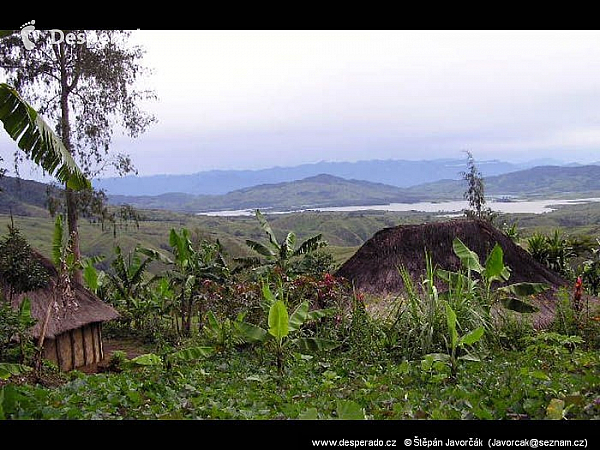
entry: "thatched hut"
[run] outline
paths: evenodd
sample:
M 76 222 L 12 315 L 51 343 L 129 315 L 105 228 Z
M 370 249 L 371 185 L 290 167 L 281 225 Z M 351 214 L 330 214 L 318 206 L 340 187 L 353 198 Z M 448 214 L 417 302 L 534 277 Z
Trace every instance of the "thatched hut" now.
M 483 262 L 497 242 L 504 250 L 504 263 L 512 269 L 509 283 L 528 282 L 544 283 L 552 289 L 535 299 L 534 303 L 540 310 L 535 319 L 540 325 L 547 324 L 554 314 L 555 304 L 554 292 L 561 287 L 568 286 L 568 282 L 538 262 L 525 250 L 516 244 L 506 235 L 487 222 L 480 220 L 459 220 L 413 225 L 403 225 L 384 229 L 378 232 L 369 240 L 347 261 L 339 268 L 337 275 L 350 280 L 356 288 L 362 292 L 381 295 L 397 294 L 403 291 L 403 281 L 397 267 L 403 266 L 415 280 L 419 280 L 426 272 L 425 252 L 427 251 L 436 267 L 454 271 L 459 269 L 460 261 L 453 251 L 452 242 L 456 236 L 478 254 Z
M 39 261 L 49 274 L 49 283 L 43 288 L 15 295 L 11 300 L 12 307 L 18 308 L 25 297 L 31 300 L 31 313 L 36 322 L 31 331 L 33 337 L 39 344 L 42 339 L 42 358 L 56 362 L 61 370 L 67 371 L 98 363 L 103 359 L 102 330 L 102 323 L 116 318 L 120 315 L 109 305 L 104 302 L 80 284 L 76 283 L 69 283 L 66 290 L 59 274 L 52 262 L 38 253 L 33 251 L 35 259 Z M 7 286 L 2 286 L 3 290 L 7 292 Z

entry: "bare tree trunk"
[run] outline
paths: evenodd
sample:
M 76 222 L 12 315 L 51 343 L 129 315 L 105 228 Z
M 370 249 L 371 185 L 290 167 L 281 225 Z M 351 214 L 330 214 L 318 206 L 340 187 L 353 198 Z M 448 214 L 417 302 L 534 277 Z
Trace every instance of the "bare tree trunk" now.
M 82 284 L 83 279 L 81 270 L 77 267 L 81 260 L 81 255 L 79 243 L 77 202 L 76 193 L 71 189 L 65 186 L 66 194 L 66 200 L 67 218 L 69 238 L 71 239 L 71 250 L 74 256 L 75 263 L 76 267 L 73 273 L 72 281 Z M 72 86 L 69 86 L 68 79 L 68 75 L 66 69 L 67 63 L 65 59 L 64 43 L 61 43 L 59 49 L 59 57 L 61 69 L 61 93 L 60 97 L 61 105 L 61 138 L 68 151 L 73 155 L 71 144 L 71 133 L 69 113 L 69 103 L 68 105 L 69 96 Z

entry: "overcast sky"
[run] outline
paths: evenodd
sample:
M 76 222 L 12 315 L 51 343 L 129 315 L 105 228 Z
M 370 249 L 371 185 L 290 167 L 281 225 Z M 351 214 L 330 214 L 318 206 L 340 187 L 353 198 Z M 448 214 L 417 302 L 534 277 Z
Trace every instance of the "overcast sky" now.
M 462 150 L 470 150 L 478 160 L 497 158 L 516 161 L 550 157 L 567 161 L 588 162 L 600 160 L 600 31 L 153 31 L 135 31 L 132 40 L 146 48 L 145 64 L 154 71 L 143 83 L 155 90 L 159 100 L 144 107 L 155 114 L 159 122 L 135 141 L 115 136 L 114 149 L 130 153 L 140 175 L 163 173 L 189 173 L 220 168 L 259 168 L 325 161 L 352 161 L 370 159 L 420 159 L 464 156 Z M 11 141 L 2 135 L 0 143 L 4 156 Z

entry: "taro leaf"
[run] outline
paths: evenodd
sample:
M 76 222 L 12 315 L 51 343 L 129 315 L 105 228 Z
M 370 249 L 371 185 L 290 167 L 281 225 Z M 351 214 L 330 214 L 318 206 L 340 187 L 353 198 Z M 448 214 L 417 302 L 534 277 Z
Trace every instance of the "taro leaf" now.
M 507 309 L 517 312 L 522 313 L 533 313 L 538 311 L 539 309 L 533 305 L 530 304 L 520 299 L 512 297 L 508 297 L 501 300 L 502 305 Z
M 547 407 L 546 412 L 546 418 L 552 420 L 561 420 L 563 417 L 565 404 L 563 400 L 553 398 Z
M 301 420 L 317 420 L 318 418 L 318 414 L 317 409 L 313 407 L 314 408 L 309 408 L 299 415 L 298 419 Z
M 0 380 L 5 380 L 13 376 L 20 375 L 30 371 L 32 369 L 29 367 L 21 364 L 5 363 L 0 363 Z
M 356 403 L 352 401 L 347 401 L 337 400 L 337 413 L 338 419 L 343 420 L 366 420 L 364 409 L 362 408 Z

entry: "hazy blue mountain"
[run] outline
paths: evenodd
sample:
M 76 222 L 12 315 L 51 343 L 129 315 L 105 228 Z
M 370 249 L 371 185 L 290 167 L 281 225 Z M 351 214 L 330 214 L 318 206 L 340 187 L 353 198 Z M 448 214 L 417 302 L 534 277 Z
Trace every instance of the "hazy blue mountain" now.
M 413 202 L 421 199 L 418 195 L 407 192 L 405 188 L 359 180 L 349 180 L 324 174 L 295 181 L 260 185 L 233 191 L 223 195 L 202 195 L 198 196 L 182 193 L 169 193 L 156 196 L 128 196 L 110 195 L 110 201 L 114 204 L 127 203 L 139 208 L 153 208 L 195 212 L 220 210 L 265 209 L 288 210 L 338 206 L 385 204 L 395 202 Z
M 198 195 L 218 195 L 245 188 L 263 184 L 270 184 L 294 181 L 322 174 L 327 174 L 346 179 L 353 179 L 385 184 L 398 187 L 408 187 L 444 179 L 460 179 L 460 172 L 466 169 L 466 159 L 438 159 L 429 161 L 387 160 L 377 160 L 353 162 L 322 162 L 289 167 L 276 167 L 258 170 L 214 170 L 185 175 L 128 176 L 121 178 L 106 178 L 94 182 L 95 187 L 103 189 L 110 195 L 157 195 L 174 192 Z M 522 169 L 522 166 L 497 160 L 476 162 L 478 167 L 484 176 L 492 176 Z
M 259 185 L 230 192 L 223 195 L 203 195 L 197 196 L 184 193 L 171 193 L 154 196 L 125 196 L 113 195 L 109 196 L 111 202 L 115 204 L 127 203 L 139 208 L 153 208 L 192 212 L 251 209 L 255 208 L 281 210 L 305 209 L 336 206 L 371 205 L 393 203 L 411 203 L 419 201 L 436 201 L 462 198 L 466 186 L 464 180 L 443 180 L 406 188 L 360 180 L 349 180 L 329 175 L 323 174 L 295 181 Z M 486 195 L 543 196 L 548 197 L 561 194 L 600 194 L 600 166 L 589 165 L 576 167 L 542 166 L 485 178 Z

